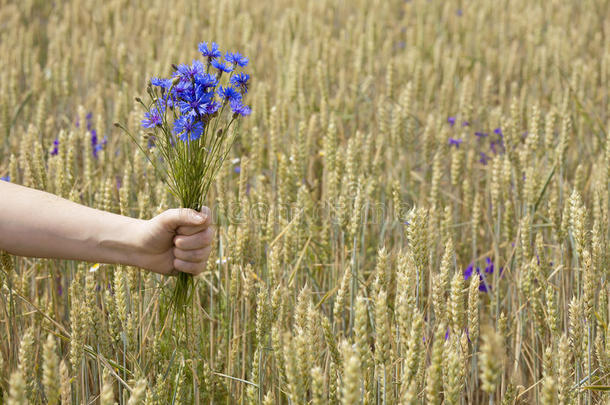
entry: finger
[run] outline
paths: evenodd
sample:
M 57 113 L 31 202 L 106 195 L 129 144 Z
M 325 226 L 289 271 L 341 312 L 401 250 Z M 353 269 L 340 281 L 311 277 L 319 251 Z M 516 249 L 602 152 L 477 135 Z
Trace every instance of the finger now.
M 201 226 L 207 221 L 209 221 L 209 217 L 208 212 L 201 213 L 191 209 L 183 208 L 178 208 L 176 209 L 170 209 L 165 211 L 158 216 L 158 218 L 162 225 L 168 230 L 173 231 L 182 226 Z
M 178 249 L 185 250 L 195 250 L 203 248 L 210 245 L 213 240 L 215 231 L 213 227 L 209 227 L 203 231 L 193 235 L 188 236 L 186 235 L 178 235 L 174 237 L 174 244 Z
M 197 263 L 206 261 L 211 251 L 211 246 L 208 246 L 201 249 L 191 250 L 183 250 L 178 248 L 174 248 L 174 257 L 184 261 Z
M 173 269 L 167 273 L 164 274 L 167 276 L 173 277 L 176 276 L 181 273 L 179 270 Z
M 176 234 L 181 235 L 189 236 L 203 231 L 209 227 L 209 222 L 207 219 L 204 225 L 196 226 L 181 226 L 176 230 Z
M 205 262 L 195 263 L 189 262 L 181 260 L 176 258 L 174 261 L 174 268 L 182 272 L 187 273 L 194 275 L 200 274 L 205 268 Z

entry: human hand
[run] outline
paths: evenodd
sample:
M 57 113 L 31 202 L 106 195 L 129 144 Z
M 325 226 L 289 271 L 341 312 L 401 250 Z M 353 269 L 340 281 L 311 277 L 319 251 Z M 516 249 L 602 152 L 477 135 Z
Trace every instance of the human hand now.
M 211 225 L 211 213 L 208 207 L 203 207 L 201 212 L 189 209 L 170 209 L 147 221 L 142 221 L 137 237 L 137 242 L 140 250 L 137 261 L 138 266 L 164 275 L 175 275 L 181 272 L 197 275 L 204 270 L 211 250 L 214 236 L 214 229 Z

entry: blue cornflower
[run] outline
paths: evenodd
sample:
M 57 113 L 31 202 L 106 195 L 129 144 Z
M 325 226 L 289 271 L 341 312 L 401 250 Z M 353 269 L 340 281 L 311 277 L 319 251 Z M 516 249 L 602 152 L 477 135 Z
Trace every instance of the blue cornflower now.
M 221 55 L 218 44 L 214 42 L 211 43 L 211 47 L 210 45 L 209 47 L 207 42 L 203 42 L 199 44 L 198 48 L 204 57 L 211 58 L 211 59 L 220 57 Z
M 449 138 L 449 142 L 448 142 L 450 146 L 456 146 L 457 149 L 459 149 L 460 144 L 464 141 L 460 138 Z
M 500 127 L 499 127 L 495 129 L 494 128 L 494 133 L 500 136 L 501 137 L 503 137 L 503 133 Z
M 241 101 L 242 95 L 234 88 L 230 86 L 224 87 L 220 86 L 217 92 L 221 99 L 225 101 L 229 100 L 229 101 L 233 102 L 234 101 Z
M 156 104 L 161 110 L 161 111 L 165 111 L 165 108 L 168 108 L 173 109 L 174 105 L 177 104 L 176 95 L 177 97 L 176 85 L 171 93 L 167 93 L 163 95 L 159 98 L 157 99 Z M 177 85 L 178 86 L 179 86 L 184 83 L 189 83 L 190 86 L 190 82 L 182 82 Z
M 225 56 L 226 61 L 235 65 L 239 65 L 240 67 L 244 67 L 248 65 L 249 59 L 245 57 L 238 52 L 227 52 Z
M 159 87 L 166 89 L 170 88 L 172 84 L 172 80 L 170 79 L 161 79 L 156 77 L 152 77 L 154 78 L 151 78 L 151 85 Z
M 163 119 L 162 114 L 163 116 L 163 111 L 156 107 L 152 107 L 149 112 L 144 113 L 145 119 L 141 121 L 142 127 L 147 129 L 162 125 Z
M 214 75 L 205 73 L 207 74 L 199 75 L 195 78 L 195 83 L 202 88 L 207 88 L 214 87 L 218 84 L 218 80 L 217 79 Z
M 215 113 L 220 107 L 220 103 L 219 103 L 216 101 L 212 101 L 204 105 L 204 110 L 203 108 L 204 114 L 210 115 Z
M 177 69 L 177 72 L 183 81 L 188 79 L 189 81 L 194 80 L 196 76 L 205 74 L 205 69 L 202 62 L 197 60 L 193 60 L 192 66 L 185 64 L 180 64 Z
M 244 93 L 248 93 L 248 81 L 250 77 L 248 74 L 244 73 L 238 73 L 231 78 L 230 83 L 237 88 L 241 89 Z
M 463 121 L 462 123 L 462 127 L 465 127 L 470 125 L 471 124 L 467 121 Z
M 204 102 L 208 102 L 212 100 L 214 98 L 215 92 L 212 88 L 208 87 L 204 87 L 203 85 L 197 85 L 195 88 L 195 92 L 188 97 L 186 97 L 190 99 L 194 98 L 198 98 L 204 101 Z
M 56 138 L 53 143 L 53 148 L 50 153 L 53 156 L 58 154 L 58 148 L 59 142 L 58 138 Z
M 451 125 L 449 126 L 454 126 L 456 121 L 456 117 L 450 116 L 449 118 L 448 116 L 447 122 Z
M 241 103 L 241 101 L 235 100 L 230 103 L 232 111 L 233 111 L 234 115 L 238 115 L 245 116 L 250 115 L 251 111 L 250 107 L 247 106 Z
M 480 132 L 478 131 L 474 133 L 474 135 L 480 138 L 487 137 L 488 135 L 488 133 Z
M 217 69 L 222 72 L 229 73 L 233 71 L 234 67 L 231 65 L 226 65 L 222 62 L 217 59 L 213 59 L 211 63 L 213 67 Z
M 196 120 L 193 116 L 189 115 L 183 115 L 174 122 L 174 133 L 179 134 L 182 141 L 196 140 L 202 135 L 204 127 L 202 123 Z
M 213 93 L 200 92 L 196 92 L 192 97 L 188 97 L 178 103 L 181 111 L 181 114 L 185 115 L 190 114 L 200 115 L 205 113 L 204 109 L 205 105 L 213 98 Z
M 0 181 L 10 182 L 10 177 L 9 175 L 5 175 L 7 176 L 0 177 Z
M 193 84 L 194 83 L 189 80 L 184 80 L 186 81 L 181 81 L 175 85 L 173 89 L 174 89 L 175 94 L 179 97 L 185 98 L 186 97 L 191 97 L 193 92 L 194 92 L 195 88 Z
M 487 165 L 489 158 L 484 152 L 480 152 L 481 158 L 480 157 L 479 162 L 483 164 L 483 165 Z

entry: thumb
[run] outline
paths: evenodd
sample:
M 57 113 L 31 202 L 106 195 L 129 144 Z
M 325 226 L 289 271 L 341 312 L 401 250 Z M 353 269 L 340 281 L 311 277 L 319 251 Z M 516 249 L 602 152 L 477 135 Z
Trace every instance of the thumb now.
M 207 213 L 198 212 L 194 210 L 185 208 L 168 209 L 160 215 L 161 224 L 167 229 L 173 231 L 182 226 L 195 226 L 203 224 L 207 219 Z

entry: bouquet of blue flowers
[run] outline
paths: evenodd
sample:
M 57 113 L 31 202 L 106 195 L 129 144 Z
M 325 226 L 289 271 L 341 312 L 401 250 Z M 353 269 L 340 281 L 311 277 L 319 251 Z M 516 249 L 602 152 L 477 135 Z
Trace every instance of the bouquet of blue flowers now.
M 228 154 L 235 138 L 235 131 L 229 130 L 240 118 L 250 114 L 250 108 L 242 102 L 248 90 L 249 75 L 238 70 L 247 66 L 249 59 L 236 52 L 227 52 L 223 58 L 217 44 L 202 42 L 198 48 L 205 60 L 194 60 L 191 65 L 186 64 L 174 65 L 172 77 L 166 79 L 153 77 L 146 89 L 150 99 L 147 103 L 136 97 L 145 109 L 142 127 L 149 131 L 147 135 L 147 145 L 141 145 L 123 125 L 117 124 L 131 136 L 148 158 L 169 188 L 170 192 L 178 198 L 182 207 L 200 210 L 217 173 Z M 179 273 L 172 301 L 180 311 L 188 301 L 192 291 L 193 282 L 191 274 Z

